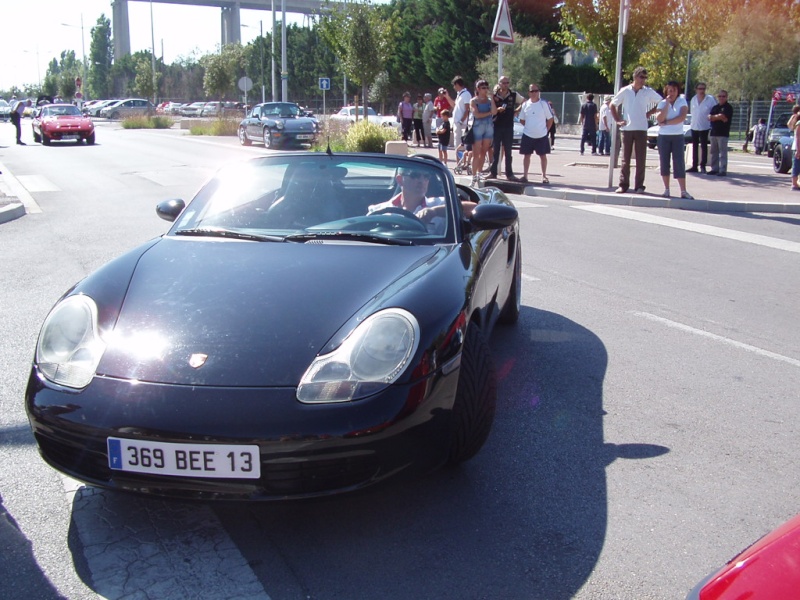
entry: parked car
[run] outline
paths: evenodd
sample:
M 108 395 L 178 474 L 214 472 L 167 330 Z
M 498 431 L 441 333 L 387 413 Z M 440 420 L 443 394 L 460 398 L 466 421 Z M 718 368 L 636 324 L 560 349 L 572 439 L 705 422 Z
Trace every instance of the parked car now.
M 776 173 L 785 174 L 790 172 L 793 160 L 793 150 L 792 152 L 793 136 L 787 135 L 780 138 L 779 143 L 773 147 L 772 157 L 773 159 L 773 168 Z
M 330 116 L 330 120 L 336 122 L 342 122 L 351 124 L 356 122 L 356 117 L 360 120 L 364 118 L 363 110 L 363 106 L 356 107 L 354 106 L 345 106 L 336 113 Z M 396 116 L 382 116 L 376 113 L 374 109 L 368 106 L 367 109 L 367 117 L 370 122 L 387 127 L 398 127 Z
M 180 107 L 182 103 L 174 102 L 163 102 L 156 108 L 156 112 L 160 114 L 175 114 Z
M 244 145 L 249 145 L 253 142 L 262 143 L 267 148 L 278 148 L 292 145 L 313 144 L 318 133 L 318 124 L 314 118 L 300 116 L 301 110 L 297 104 L 285 102 L 268 102 L 255 106 L 245 119 L 241 121 L 238 132 L 240 143 Z
M 200 116 L 207 117 L 217 117 L 222 115 L 224 103 L 217 101 L 211 101 L 205 103 L 200 112 Z
M 133 116 L 152 115 L 155 113 L 155 109 L 151 102 L 145 99 L 131 98 L 120 100 L 105 107 L 100 110 L 100 116 L 108 119 L 117 120 L 124 118 Z
M 762 538 L 729 560 L 724 567 L 699 583 L 687 596 L 687 600 L 782 600 L 797 597 L 800 584 L 800 514 Z
M 187 117 L 197 117 L 201 116 L 203 108 L 207 101 L 199 101 L 185 105 L 181 108 L 180 115 Z
M 161 202 L 156 213 L 173 223 L 169 231 L 110 262 L 72 287 L 56 304 L 43 323 L 25 395 L 26 410 L 42 457 L 53 467 L 90 485 L 151 495 L 210 500 L 257 500 L 303 498 L 357 490 L 393 477 L 408 476 L 468 460 L 478 452 L 490 433 L 496 402 L 496 374 L 487 340 L 496 322 L 516 323 L 521 299 L 521 242 L 517 211 L 500 189 L 459 186 L 446 166 L 436 159 L 389 154 L 275 153 L 225 167 L 186 205 L 181 199 Z M 423 220 L 395 205 L 376 211 L 373 204 L 392 204 L 404 179 L 438 208 Z M 467 215 L 461 201 L 472 201 Z
M 780 142 L 781 138 L 787 136 L 791 136 L 791 132 L 788 127 L 788 123 L 791 113 L 785 112 L 777 115 L 774 120 L 770 125 L 770 129 L 767 138 L 767 154 L 769 157 L 773 157 L 775 148 Z
M 98 101 L 94 104 L 88 107 L 84 106 L 83 112 L 88 116 L 93 117 L 100 117 L 100 111 L 111 104 L 118 102 L 118 100 L 112 100 L 102 100 Z
M 655 125 L 648 128 L 647 133 L 647 144 L 650 149 L 656 148 L 658 135 L 660 129 L 660 125 Z M 692 140 L 691 125 L 691 114 L 687 114 L 683 124 L 683 129 L 684 139 L 686 144 L 691 144 Z
M 0 98 L 0 120 L 6 121 L 10 121 L 11 109 L 11 105 L 4 99 Z
M 51 141 L 75 141 L 79 144 L 84 140 L 90 145 L 95 143 L 95 129 L 92 119 L 83 115 L 77 106 L 70 104 L 51 104 L 40 107 L 32 120 L 32 127 L 34 142 L 50 145 Z

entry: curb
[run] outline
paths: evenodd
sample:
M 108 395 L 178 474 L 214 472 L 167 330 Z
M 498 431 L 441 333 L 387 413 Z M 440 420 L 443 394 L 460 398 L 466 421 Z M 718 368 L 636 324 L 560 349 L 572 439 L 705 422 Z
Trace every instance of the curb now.
M 27 213 L 24 206 L 21 202 L 13 201 L 7 204 L 0 204 L 0 224 L 8 222 L 24 216 Z

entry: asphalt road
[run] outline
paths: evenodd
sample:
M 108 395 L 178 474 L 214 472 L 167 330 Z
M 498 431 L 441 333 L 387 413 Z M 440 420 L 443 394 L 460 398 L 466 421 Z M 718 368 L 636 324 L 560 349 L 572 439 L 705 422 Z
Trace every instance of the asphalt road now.
M 169 503 L 93 490 L 61 477 L 38 458 L 21 401 L 39 327 L 50 307 L 69 286 L 111 258 L 167 229 L 153 211 L 158 200 L 188 197 L 223 162 L 264 153 L 259 147 L 240 148 L 235 140 L 187 137 L 178 132 L 128 131 L 102 123 L 97 146 L 0 147 L 0 162 L 24 185 L 41 211 L 0 226 L 0 489 L 0 598 L 300 598 L 675 599 L 753 540 L 798 512 L 798 391 L 800 387 L 800 216 L 744 213 L 734 215 L 595 205 L 556 199 L 516 196 L 523 229 L 523 308 L 518 326 L 498 330 L 490 342 L 501 377 L 496 424 L 484 450 L 466 465 L 405 484 L 393 484 L 357 495 L 304 503 L 247 506 Z

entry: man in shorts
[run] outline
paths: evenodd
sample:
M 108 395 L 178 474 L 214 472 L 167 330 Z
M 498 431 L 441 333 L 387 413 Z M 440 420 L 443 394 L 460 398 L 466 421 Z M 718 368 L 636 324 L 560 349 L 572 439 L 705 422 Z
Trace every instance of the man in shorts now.
M 520 121 L 524 126 L 522 138 L 520 144 L 520 153 L 523 157 L 523 169 L 524 173 L 521 182 L 527 182 L 531 156 L 534 151 L 541 158 L 542 184 L 550 184 L 546 174 L 547 168 L 547 155 L 551 152 L 548 134 L 554 118 L 548 102 L 541 100 L 540 87 L 536 84 L 530 84 L 528 92 L 528 99 L 523 104 L 520 110 L 519 117 Z

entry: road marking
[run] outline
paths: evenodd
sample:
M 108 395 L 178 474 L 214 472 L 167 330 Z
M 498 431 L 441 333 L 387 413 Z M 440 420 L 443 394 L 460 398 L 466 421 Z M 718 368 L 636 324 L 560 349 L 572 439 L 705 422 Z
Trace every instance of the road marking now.
M 245 598 L 255 600 L 269 600 L 269 596 L 251 568 L 212 510 L 204 504 L 175 502 L 112 492 L 86 486 L 61 474 L 74 525 L 90 572 L 93 590 L 103 598 L 116 598 L 132 596 L 170 598 Z
M 12 195 L 18 198 L 25 208 L 27 213 L 42 213 L 42 209 L 27 190 L 13 174 L 0 162 L 0 171 L 2 171 L 3 178 L 8 188 Z
M 529 281 L 534 282 L 541 281 L 541 279 L 533 276 L 527 275 L 523 273 L 522 276 L 523 279 Z
M 726 239 L 734 240 L 795 253 L 800 253 L 800 243 L 754 234 L 707 225 L 697 224 L 679 220 L 602 205 L 574 205 L 573 208 L 595 213 L 678 229 Z
M 671 328 L 676 329 L 704 337 L 762 356 L 783 362 L 796 367 L 800 367 L 800 360 L 795 359 L 737 341 L 727 337 L 721 336 L 648 313 L 633 311 L 634 315 L 640 317 L 656 322 Z
M 519 209 L 520 208 L 547 208 L 549 205 L 533 203 L 528 201 L 515 199 L 511 201 L 515 208 Z
M 22 185 L 30 192 L 58 192 L 62 190 L 51 181 L 42 175 L 20 175 L 16 177 Z

